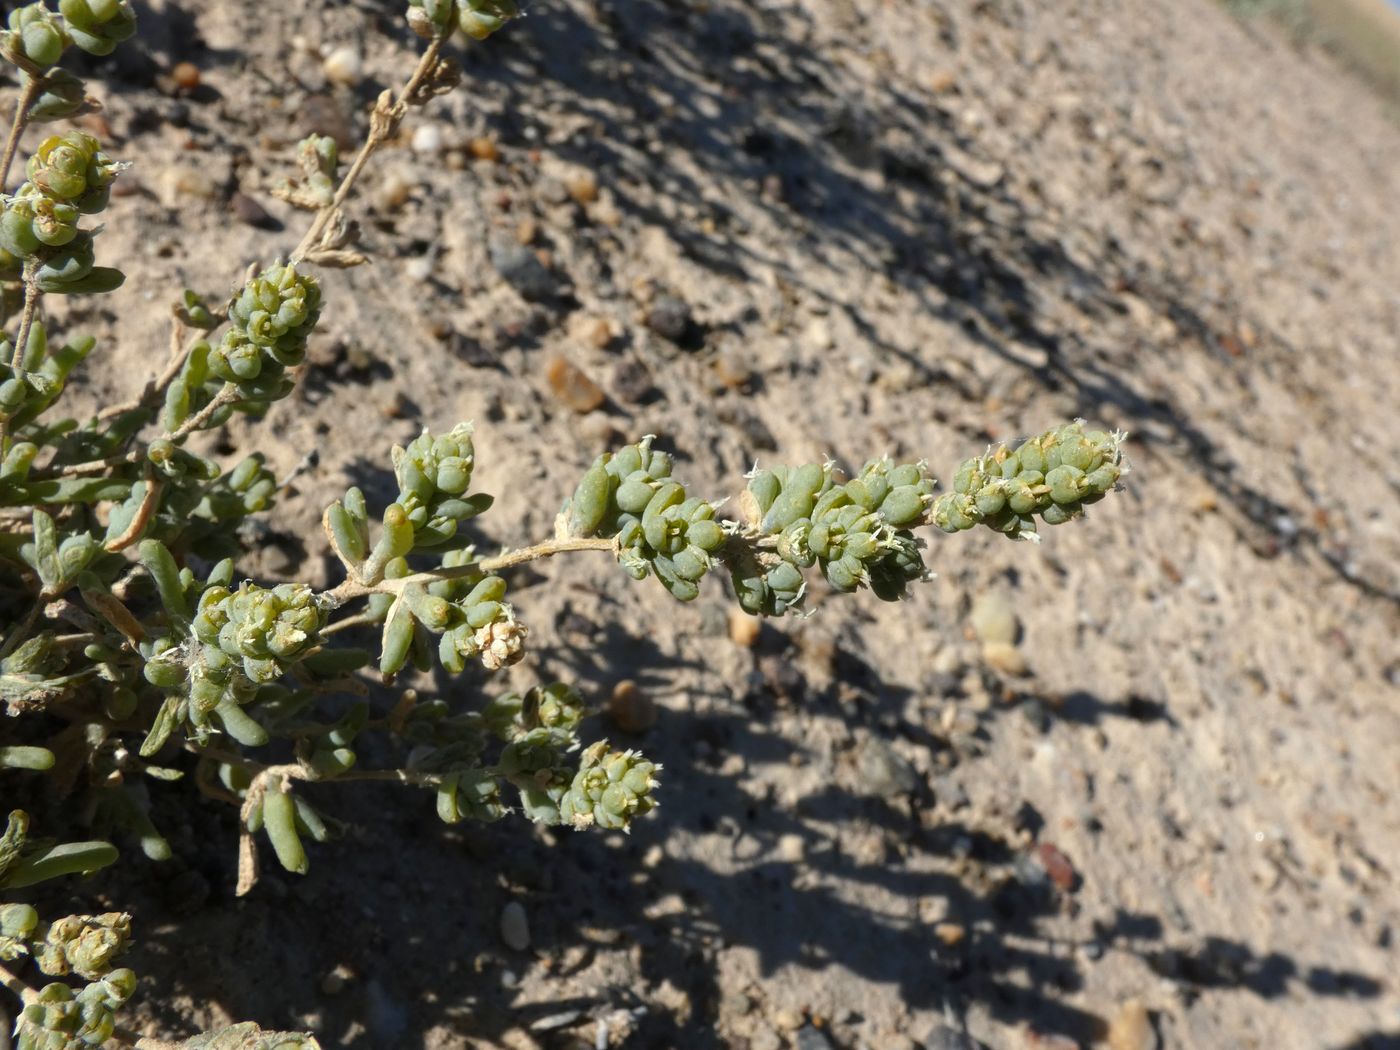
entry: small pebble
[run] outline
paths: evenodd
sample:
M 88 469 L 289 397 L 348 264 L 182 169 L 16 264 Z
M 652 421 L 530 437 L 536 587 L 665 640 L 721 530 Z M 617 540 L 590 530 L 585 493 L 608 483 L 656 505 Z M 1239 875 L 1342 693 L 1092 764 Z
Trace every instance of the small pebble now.
M 608 718 L 623 732 L 635 735 L 644 733 L 657 723 L 658 713 L 655 702 L 629 678 L 617 683 L 608 700 L 606 711 Z
M 546 377 L 555 398 L 567 407 L 580 414 L 589 413 L 605 404 L 606 397 L 601 388 L 579 368 L 561 356 L 556 356 L 549 363 L 546 370 Z
M 500 155 L 499 149 L 495 140 L 485 137 L 473 137 L 468 144 L 468 151 L 474 159 L 484 161 L 496 161 Z
M 737 608 L 731 608 L 728 619 L 729 633 L 732 641 L 737 645 L 743 648 L 754 648 L 760 636 L 762 628 L 762 621 L 757 617 L 752 616 Z
M 1148 1011 L 1140 1000 L 1132 999 L 1122 1004 L 1109 1026 L 1108 1043 L 1111 1050 L 1155 1050 L 1157 1040 Z
M 230 199 L 230 206 L 236 218 L 240 221 L 255 228 L 272 231 L 281 230 L 284 225 L 272 215 L 254 198 L 240 191 L 236 191 Z
M 646 324 L 652 331 L 674 343 L 679 343 L 685 339 L 690 329 L 692 322 L 690 307 L 680 299 L 669 295 L 660 295 L 653 303 L 646 316 Z
M 1074 889 L 1078 881 L 1078 876 L 1069 858 L 1053 844 L 1046 842 L 1038 845 L 1035 852 L 1036 857 L 1050 879 L 1060 890 L 1068 892 Z
M 597 200 L 599 192 L 595 176 L 591 172 L 583 171 L 572 176 L 565 181 L 565 187 L 570 197 L 578 204 L 587 205 Z
M 805 841 L 801 835 L 794 833 L 786 833 L 779 837 L 776 851 L 779 859 L 787 863 L 797 864 L 803 861 L 805 854 Z
M 341 964 L 325 975 L 320 984 L 321 991 L 328 995 L 335 995 L 342 991 L 354 976 L 354 972 L 346 964 Z
M 1009 595 L 1001 588 L 981 592 L 974 601 L 969 616 L 969 622 L 983 643 L 998 643 L 1013 644 L 1018 640 L 1019 626 L 1014 605 Z
M 427 123 L 418 126 L 413 133 L 411 141 L 411 148 L 414 153 L 423 156 L 432 156 L 441 152 L 443 145 L 443 134 L 439 125 L 432 123 Z
M 945 945 L 953 948 L 965 939 L 966 931 L 965 927 L 960 924 L 952 922 L 940 922 L 934 928 L 935 936 Z
M 359 54 L 353 47 L 343 46 L 333 50 L 323 59 L 323 71 L 330 82 L 349 86 L 358 83 L 362 75 L 363 64 Z
M 493 265 L 504 280 L 524 299 L 531 302 L 544 302 L 554 298 L 559 288 L 559 283 L 554 274 L 542 264 L 536 253 L 531 249 L 516 242 L 513 237 L 493 241 L 490 251 L 490 257 Z
M 1024 654 L 1013 644 L 1002 642 L 988 642 L 983 645 L 982 656 L 987 665 L 998 671 L 1011 676 L 1026 676 L 1029 672 L 1029 665 Z
M 832 1050 L 832 1044 L 826 1033 L 820 1029 L 810 1025 L 806 1025 L 796 1031 L 794 1043 L 795 1050 Z
M 171 76 L 176 86 L 183 91 L 192 91 L 199 87 L 201 82 L 201 76 L 199 68 L 191 62 L 182 61 L 172 69 Z
M 509 948 L 515 951 L 524 951 L 530 946 L 530 934 L 527 914 L 522 904 L 517 901 L 510 901 L 503 908 L 500 917 L 500 933 L 503 943 Z
M 803 1026 L 805 1019 L 801 1012 L 790 1008 L 781 1008 L 773 1014 L 773 1021 L 778 1028 L 785 1031 L 794 1031 Z

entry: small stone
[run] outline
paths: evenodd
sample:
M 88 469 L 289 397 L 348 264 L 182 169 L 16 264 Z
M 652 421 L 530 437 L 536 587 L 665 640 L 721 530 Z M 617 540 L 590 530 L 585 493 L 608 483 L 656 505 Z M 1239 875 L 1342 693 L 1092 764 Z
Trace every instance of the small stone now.
M 468 144 L 468 152 L 476 160 L 493 162 L 499 159 L 500 153 L 497 143 L 491 138 L 478 136 L 471 139 Z
M 806 1025 L 795 1032 L 794 1046 L 795 1050 L 832 1050 L 832 1045 L 827 1035 L 822 1030 L 811 1025 Z
M 1109 1026 L 1108 1039 L 1110 1050 L 1155 1050 L 1157 1041 L 1149 1013 L 1143 1003 L 1136 999 L 1130 999 L 1122 1004 Z
M 651 373 L 644 364 L 634 359 L 628 358 L 619 362 L 614 369 L 611 378 L 611 388 L 617 397 L 630 404 L 640 404 L 655 400 L 659 395 Z
M 928 83 L 930 90 L 938 94 L 945 94 L 955 89 L 957 85 L 957 79 L 954 73 L 948 70 L 937 70 L 930 75 Z
M 809 349 L 819 353 L 831 350 L 835 344 L 834 338 L 828 321 L 823 317 L 815 317 L 808 324 L 803 333 L 803 342 Z
M 805 854 L 805 841 L 801 835 L 794 833 L 787 833 L 780 836 L 775 849 L 779 860 L 788 863 L 797 864 L 803 861 Z
M 858 770 L 863 791 L 870 796 L 887 798 L 898 795 L 911 793 L 917 787 L 917 775 L 913 767 L 886 742 L 877 738 L 869 738 L 861 750 L 858 762 Z
M 236 191 L 230 199 L 230 206 L 236 218 L 240 221 L 255 228 L 272 231 L 280 231 L 284 225 L 272 215 L 254 198 L 240 191 Z
M 1029 666 L 1025 656 L 1015 645 L 1002 642 L 990 642 L 983 645 L 982 656 L 987 665 L 998 671 L 1011 676 L 1026 676 L 1029 672 Z
M 591 171 L 579 171 L 565 180 L 565 186 L 569 196 L 578 204 L 585 205 L 592 203 L 598 199 L 599 191 L 596 178 Z
M 608 700 L 606 712 L 610 720 L 623 732 L 635 735 L 642 734 L 657 723 L 658 713 L 655 702 L 630 679 L 624 679 L 616 684 Z
M 385 179 L 375 196 L 377 205 L 383 210 L 392 211 L 400 208 L 408 201 L 415 184 L 397 174 L 390 174 Z
M 562 356 L 556 356 L 549 363 L 546 370 L 546 378 L 555 397 L 567 407 L 580 414 L 589 413 L 605 404 L 606 396 L 600 387 L 580 369 Z
M 171 73 L 172 80 L 180 90 L 188 92 L 197 89 L 201 82 L 201 76 L 199 68 L 191 62 L 183 61 L 176 64 Z
M 646 324 L 653 332 L 674 343 L 679 344 L 685 340 L 691 329 L 692 319 L 690 308 L 685 302 L 671 295 L 661 295 L 656 298 L 646 315 Z
M 756 1025 L 749 1038 L 749 1050 L 782 1050 L 782 1039 L 772 1027 L 766 1024 L 761 1023 Z
M 1015 644 L 1019 635 L 1019 626 L 1013 602 L 1005 590 L 998 589 L 981 592 L 974 601 L 969 616 L 970 624 L 984 643 L 998 643 Z
M 743 648 L 753 648 L 757 643 L 762 630 L 762 621 L 757 617 L 752 616 L 734 606 L 729 612 L 728 621 L 729 633 L 732 641 L 737 645 Z
M 935 1025 L 925 1036 L 922 1042 L 923 1050 L 981 1050 L 982 1044 L 968 1036 L 946 1025 L 940 1023 Z
M 721 384 L 730 389 L 742 390 L 749 386 L 753 379 L 753 373 L 747 363 L 746 355 L 731 351 L 722 353 L 717 358 L 715 364 L 715 373 Z
M 516 241 L 523 246 L 529 246 L 536 240 L 539 230 L 538 222 L 531 218 L 524 218 L 516 225 Z
M 961 943 L 966 938 L 966 928 L 959 923 L 951 922 L 940 922 L 934 926 L 934 934 L 945 946 L 954 947 Z
M 327 995 L 335 995 L 341 992 L 354 977 L 354 971 L 344 964 L 340 964 L 324 976 L 320 985 L 321 991 Z
M 500 933 L 503 943 L 509 948 L 515 951 L 524 951 L 530 946 L 530 934 L 527 914 L 522 904 L 517 901 L 510 901 L 503 908 L 500 917 Z
M 528 247 L 519 244 L 512 238 L 493 241 L 490 252 L 491 262 L 502 278 L 524 299 L 531 302 L 544 302 L 553 299 L 558 292 L 559 282 L 553 273 L 543 265 L 535 252 Z
M 1038 845 L 1035 852 L 1036 858 L 1056 887 L 1065 892 L 1073 891 L 1078 882 L 1078 876 L 1069 858 L 1052 843 L 1045 842 Z
M 583 328 L 587 342 L 593 347 L 600 350 L 606 349 L 612 342 L 615 334 L 610 321 L 605 318 L 594 318 L 588 320 Z
M 773 1020 L 776 1026 L 782 1031 L 795 1031 L 804 1025 L 805 1019 L 802 1012 L 789 1008 L 782 1008 L 774 1013 Z
M 323 71 L 330 82 L 349 86 L 358 83 L 362 75 L 363 65 L 360 55 L 354 48 L 346 46 L 332 50 L 323 60 Z
M 439 125 L 432 123 L 426 123 L 418 126 L 414 131 L 411 140 L 411 148 L 414 153 L 423 156 L 432 156 L 440 153 L 443 147 L 443 134 Z

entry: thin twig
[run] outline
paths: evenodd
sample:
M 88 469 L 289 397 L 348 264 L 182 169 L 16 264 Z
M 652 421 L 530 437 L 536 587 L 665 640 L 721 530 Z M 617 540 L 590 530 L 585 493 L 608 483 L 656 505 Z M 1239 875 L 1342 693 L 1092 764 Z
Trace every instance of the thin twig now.
M 42 78 L 27 71 L 24 74 L 24 85 L 17 100 L 11 126 L 0 162 L 0 191 L 3 191 L 23 132 L 28 123 L 29 110 L 42 90 L 43 83 Z
M 239 395 L 237 386 L 232 383 L 226 383 L 219 392 L 205 407 L 185 421 L 180 427 L 173 431 L 167 431 L 164 437 L 169 440 L 177 440 L 202 427 L 222 408 L 238 400 Z
M 26 352 L 29 333 L 33 323 L 42 292 L 38 288 L 36 272 L 37 268 L 35 261 L 31 259 L 24 263 L 24 283 L 25 295 L 21 319 L 12 353 L 11 366 L 16 373 L 22 372 Z
M 38 993 L 24 981 L 2 964 L 0 964 L 0 981 L 7 989 L 20 998 L 25 1005 L 37 1001 Z
M 367 584 L 351 577 L 332 590 L 323 593 L 320 597 L 335 607 L 350 599 L 374 593 L 386 593 L 395 594 L 410 586 L 426 586 L 435 582 L 495 572 L 565 552 L 592 550 L 611 551 L 615 549 L 615 541 L 607 538 L 591 537 L 552 540 L 465 565 L 423 572 L 395 579 L 386 579 L 374 584 Z
M 372 118 L 370 132 L 355 159 L 345 174 L 330 203 L 318 212 L 310 227 L 290 257 L 292 263 L 298 262 L 319 243 L 326 229 L 349 195 L 370 157 L 387 139 L 396 127 L 409 100 L 415 97 L 420 89 L 437 66 L 438 59 L 445 42 L 445 37 L 440 36 L 434 38 L 422 55 L 414 72 L 391 105 L 385 105 L 386 98 L 382 96 Z

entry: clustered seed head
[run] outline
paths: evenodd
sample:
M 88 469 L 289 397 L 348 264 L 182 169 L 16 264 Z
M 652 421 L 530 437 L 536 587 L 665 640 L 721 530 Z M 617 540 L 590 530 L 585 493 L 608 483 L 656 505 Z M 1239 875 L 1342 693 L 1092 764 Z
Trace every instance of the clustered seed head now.
M 27 162 L 28 179 L 39 192 L 52 199 L 72 202 L 82 214 L 94 214 L 104 209 L 110 199 L 110 188 L 117 175 L 127 166 L 113 160 L 101 150 L 97 138 L 80 131 L 70 131 L 61 136 L 53 136 L 45 140 Z
M 60 0 L 59 8 L 68 24 L 68 31 L 74 43 L 88 53 L 100 56 L 110 54 L 119 43 L 131 37 L 136 31 L 136 15 L 129 0 Z
M 506 22 L 520 15 L 517 0 L 409 0 L 407 18 L 414 31 L 425 37 L 441 36 L 456 28 L 474 39 L 483 40 L 504 26 Z
M 84 1047 L 101 1047 L 115 1031 L 114 1012 L 124 1004 L 135 991 L 136 977 L 133 971 L 124 968 L 115 970 L 76 993 L 69 985 L 59 982 L 49 984 L 40 991 L 35 1000 L 24 1007 L 15 1026 L 17 1050 L 80 1050 Z
M 50 67 L 59 61 L 63 52 L 72 41 L 63 22 L 52 13 L 43 2 L 35 2 L 15 9 L 8 15 L 6 31 L 0 32 L 0 51 L 13 60 L 22 60 L 28 64 L 42 68 Z
M 321 299 L 320 287 L 313 277 L 299 273 L 292 264 L 275 264 L 250 281 L 231 301 L 228 308 L 229 327 L 219 345 L 208 356 L 208 369 L 219 378 L 238 385 L 242 393 L 254 400 L 276 400 L 290 391 L 292 381 L 283 374 L 285 369 L 301 363 L 305 356 L 307 341 L 319 318 Z
M 114 959 L 126 949 L 130 936 L 130 916 L 124 913 L 107 913 L 100 915 L 71 915 L 51 923 L 42 944 L 36 952 L 36 960 L 43 971 L 53 977 L 74 973 L 88 980 L 93 980 L 110 971 Z
M 698 583 L 713 565 L 713 555 L 725 545 L 726 534 L 715 518 L 715 506 L 704 499 L 688 496 L 685 487 L 671 476 L 671 456 L 651 448 L 650 436 L 613 454 L 602 454 L 586 472 L 560 519 L 571 535 L 614 537 L 621 566 L 631 577 L 641 580 L 653 572 L 672 595 L 685 602 L 699 596 Z
M 318 643 L 326 614 L 311 588 L 304 584 L 282 584 L 267 590 L 245 580 L 235 592 L 221 586 L 208 587 L 200 596 L 198 610 L 193 622 L 194 633 L 201 642 L 216 647 L 229 657 L 241 660 L 244 672 L 251 681 L 258 683 L 270 682 L 282 677 L 296 660 Z
M 659 783 L 655 776 L 661 767 L 651 762 L 635 751 L 615 751 L 604 741 L 599 741 L 584 751 L 578 772 L 560 802 L 560 820 L 579 829 L 595 826 L 609 830 L 628 830 L 633 819 L 654 809 L 656 804 L 653 793 Z
M 474 467 L 473 426 L 468 422 L 456 426 L 448 434 L 435 437 L 427 430 L 405 447 L 395 446 L 392 451 L 392 460 L 400 491 L 397 502 L 404 510 L 413 529 L 415 547 L 419 549 L 439 546 L 454 538 L 459 523 L 475 516 L 491 506 L 491 497 L 483 494 L 467 495 Z
M 963 462 L 956 473 L 952 491 L 941 495 L 933 505 L 932 523 L 949 534 L 981 524 L 1014 538 L 1036 538 L 1036 518 L 1048 525 L 1060 524 L 1083 513 L 1083 508 L 1103 498 L 1115 486 L 1127 468 L 1120 451 L 1123 434 L 1084 430 L 1082 421 L 1075 421 L 1027 440 L 1013 451 L 1004 444 Z
M 805 592 L 800 570 L 816 564 L 834 590 L 851 591 L 866 584 L 883 600 L 904 598 L 907 583 L 927 577 L 918 542 L 908 528 L 925 521 L 932 498 L 933 481 L 922 462 L 898 464 L 884 456 L 867 463 L 855 478 L 842 484 L 834 480 L 832 463 L 815 463 L 752 472 L 742 503 L 748 527 L 756 535 L 775 539 L 772 552 L 758 551 L 733 562 L 730 573 L 742 607 L 753 614 L 776 615 L 800 607 Z

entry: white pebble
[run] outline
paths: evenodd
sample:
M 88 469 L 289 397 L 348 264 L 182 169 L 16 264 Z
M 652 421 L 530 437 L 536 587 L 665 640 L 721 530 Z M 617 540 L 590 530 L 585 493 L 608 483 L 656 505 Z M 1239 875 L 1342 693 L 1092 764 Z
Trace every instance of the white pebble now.
M 344 85 L 354 85 L 360 81 L 362 73 L 362 61 L 358 51 L 345 45 L 332 51 L 323 59 L 323 70 L 327 78 L 332 82 Z
M 443 135 L 439 126 L 435 124 L 423 124 L 416 128 L 412 136 L 411 145 L 413 152 L 424 155 L 438 154 L 443 146 Z

